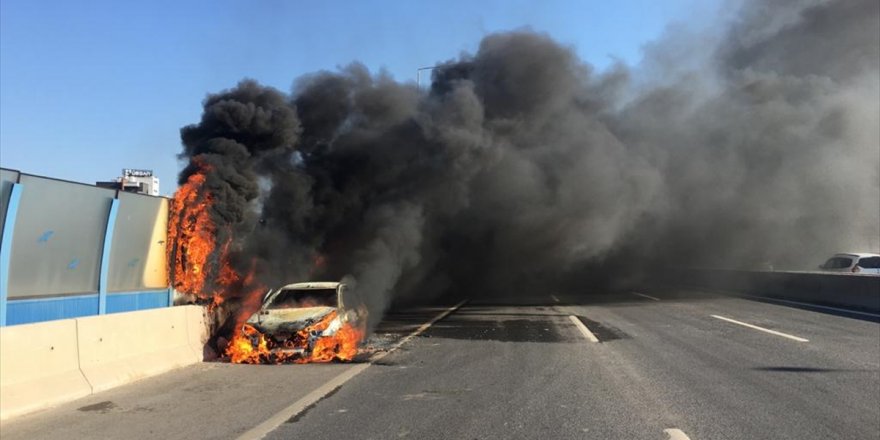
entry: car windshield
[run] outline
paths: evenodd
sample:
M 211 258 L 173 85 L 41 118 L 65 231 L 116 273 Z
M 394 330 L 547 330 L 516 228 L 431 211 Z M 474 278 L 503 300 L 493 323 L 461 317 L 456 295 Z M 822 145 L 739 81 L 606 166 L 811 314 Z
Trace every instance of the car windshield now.
M 337 307 L 337 293 L 335 289 L 284 289 L 267 305 L 266 309 L 282 309 L 295 308 L 318 307 Z

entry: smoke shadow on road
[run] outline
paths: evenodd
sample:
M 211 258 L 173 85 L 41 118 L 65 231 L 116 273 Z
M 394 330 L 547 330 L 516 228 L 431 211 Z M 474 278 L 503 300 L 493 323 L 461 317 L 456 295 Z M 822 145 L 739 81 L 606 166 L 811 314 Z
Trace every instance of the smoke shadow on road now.
M 758 367 L 752 368 L 752 370 L 770 372 L 795 373 L 873 373 L 871 374 L 877 373 L 878 370 L 866 369 L 843 369 L 829 368 L 807 367 L 781 366 L 777 366 L 775 367 Z
M 469 340 L 489 340 L 501 342 L 569 343 L 578 341 L 572 335 L 559 331 L 559 327 L 566 324 L 557 317 L 548 317 L 551 319 L 500 319 L 490 316 L 464 316 L 445 320 L 436 324 L 422 335 L 427 338 L 439 338 Z

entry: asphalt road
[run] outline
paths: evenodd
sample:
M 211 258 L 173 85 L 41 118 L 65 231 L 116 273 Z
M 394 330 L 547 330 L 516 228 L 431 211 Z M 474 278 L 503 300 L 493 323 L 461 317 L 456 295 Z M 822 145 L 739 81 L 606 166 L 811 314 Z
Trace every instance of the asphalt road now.
M 646 292 L 584 297 L 549 292 L 544 296 L 507 304 L 472 301 L 388 355 L 371 363 L 293 366 L 242 366 L 205 363 L 85 398 L 60 407 L 9 421 L 0 426 L 2 439 L 37 438 L 236 438 L 257 426 L 267 427 L 269 439 L 506 439 L 521 438 L 584 439 L 709 439 L 880 439 L 880 323 L 744 299 L 675 293 Z M 388 317 L 371 344 L 385 349 L 440 311 L 432 308 Z M 577 316 L 599 343 L 590 342 L 570 316 Z

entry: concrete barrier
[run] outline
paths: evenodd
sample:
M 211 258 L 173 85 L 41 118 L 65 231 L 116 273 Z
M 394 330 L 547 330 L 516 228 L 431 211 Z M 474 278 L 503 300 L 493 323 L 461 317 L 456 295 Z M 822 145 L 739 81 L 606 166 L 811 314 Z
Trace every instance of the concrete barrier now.
M 11 326 L 0 328 L 0 420 L 5 420 L 15 416 L 68 401 L 203 360 L 203 348 L 211 330 L 204 307 L 191 305 Z
M 808 272 L 774 272 L 719 270 L 680 270 L 666 281 L 678 286 L 712 290 L 727 293 L 768 297 L 864 311 L 872 313 L 880 313 L 880 276 L 875 275 Z
M 0 419 L 4 420 L 17 415 L 88 395 L 92 393 L 92 389 L 79 368 L 79 359 L 76 321 L 72 319 L 12 326 L 0 328 Z
M 186 315 L 187 331 L 187 342 L 196 359 L 200 361 L 204 360 L 204 353 L 205 347 L 210 336 L 213 331 L 212 323 L 214 322 L 208 315 L 207 308 L 198 306 L 180 306 L 179 308 L 184 310 Z
M 96 392 L 197 362 L 202 358 L 192 351 L 187 323 L 187 310 L 183 307 L 165 308 L 81 318 L 77 318 L 80 365 L 83 374 Z

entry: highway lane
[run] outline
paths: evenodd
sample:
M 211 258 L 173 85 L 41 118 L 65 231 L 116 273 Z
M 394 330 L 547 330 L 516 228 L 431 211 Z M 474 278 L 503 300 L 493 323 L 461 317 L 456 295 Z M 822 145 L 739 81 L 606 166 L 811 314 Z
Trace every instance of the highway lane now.
M 593 303 L 572 304 L 574 297 L 555 293 L 546 302 L 554 306 L 524 305 L 469 305 L 433 329 L 405 351 L 391 356 L 387 363 L 367 371 L 304 414 L 284 424 L 268 438 L 480 438 L 598 438 L 602 439 L 665 438 L 664 429 L 677 429 L 694 439 L 870 439 L 880 437 L 880 327 L 875 323 L 740 299 L 705 296 L 684 298 L 653 293 L 654 299 L 623 295 L 593 297 Z M 809 342 L 799 342 L 711 317 L 715 314 L 734 317 L 765 328 L 801 335 Z M 567 318 L 570 314 L 586 317 L 587 326 L 604 342 L 588 343 Z
M 692 439 L 880 439 L 880 325 L 872 322 L 737 298 L 655 291 L 593 296 L 548 292 L 544 296 L 506 303 L 473 301 L 372 365 L 299 414 L 284 420 L 267 438 L 359 438 L 474 439 L 533 438 L 666 439 L 665 429 L 678 429 Z M 235 438 L 273 416 L 343 372 L 359 365 L 243 366 L 204 363 L 2 424 L 2 438 Z M 374 345 L 388 347 L 442 309 L 433 308 L 392 316 L 379 327 Z M 802 342 L 719 319 L 712 314 L 808 340 Z M 601 343 L 589 342 L 570 318 L 577 314 Z
M 662 416 L 639 396 L 595 373 L 602 369 L 597 352 L 612 348 L 598 344 L 588 345 L 565 314 L 549 306 L 501 306 L 476 304 L 467 306 L 427 331 L 426 336 L 413 341 L 406 349 L 391 355 L 347 384 L 303 415 L 283 425 L 267 438 L 351 438 L 374 439 L 397 438 L 429 439 L 590 438 L 664 438 Z
M 649 395 L 664 396 L 668 410 L 678 415 L 680 423 L 693 438 L 851 439 L 880 437 L 880 326 L 875 323 L 769 304 L 727 297 L 668 298 L 654 292 L 660 302 L 634 297 L 635 301 L 601 305 L 575 305 L 568 309 L 616 329 L 626 335 L 625 343 L 616 343 L 618 349 L 608 352 L 607 366 L 618 366 L 616 374 L 624 376 Z M 716 319 L 711 315 L 719 315 L 804 338 L 810 342 L 799 342 Z

